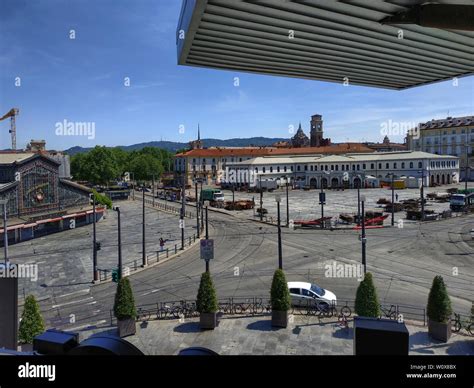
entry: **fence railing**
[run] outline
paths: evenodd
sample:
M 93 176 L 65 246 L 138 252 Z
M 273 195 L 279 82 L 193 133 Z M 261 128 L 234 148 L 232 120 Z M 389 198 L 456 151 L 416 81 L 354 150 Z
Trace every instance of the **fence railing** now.
M 176 206 L 165 203 L 160 202 L 159 199 L 151 199 L 148 197 L 149 198 L 145 198 L 145 203 L 153 207 L 172 213 L 179 215 L 181 215 L 181 207 Z M 195 217 L 194 213 L 190 211 L 185 211 L 184 216 L 184 217 L 191 218 L 191 219 Z M 144 199 L 140 196 L 136 196 L 135 200 L 143 201 L 142 200 Z
M 153 251 L 146 255 L 148 265 L 150 264 L 157 263 L 164 259 L 168 258 L 172 255 L 183 249 L 181 243 L 178 243 L 170 248 L 169 247 L 158 250 Z M 122 264 L 122 272 L 126 276 L 142 267 L 142 258 L 138 258 L 140 259 L 135 259 Z M 112 278 L 112 269 L 98 268 L 99 276 L 99 281 L 106 281 Z M 195 243 L 197 238 L 196 234 L 192 234 L 194 235 L 185 237 L 184 242 L 184 248 L 189 247 L 194 243 Z
M 165 319 L 181 319 L 199 317 L 196 306 L 196 300 L 176 300 L 174 301 L 167 301 L 145 304 L 137 306 L 137 321 L 143 321 Z M 249 316 L 263 315 L 271 313 L 271 302 L 268 296 L 247 297 L 231 297 L 218 299 L 218 313 L 222 315 Z M 322 306 L 315 303 L 314 301 L 306 302 L 291 307 L 290 313 L 296 315 L 318 316 L 319 319 L 336 318 L 343 314 L 346 318 L 355 315 L 355 300 L 339 300 L 337 304 Z M 381 311 L 381 318 L 385 318 L 395 320 L 402 322 L 410 320 L 422 322 L 425 327 L 428 321 L 425 308 L 417 306 L 398 304 L 388 304 L 384 303 L 380 305 Z M 464 315 L 460 315 L 463 323 L 461 329 L 472 335 L 468 330 L 468 324 L 472 322 L 468 316 Z M 111 309 L 110 316 L 110 324 L 114 325 L 116 322 Z M 453 316 L 453 327 L 454 327 L 456 313 Z M 474 326 L 471 327 L 474 332 Z

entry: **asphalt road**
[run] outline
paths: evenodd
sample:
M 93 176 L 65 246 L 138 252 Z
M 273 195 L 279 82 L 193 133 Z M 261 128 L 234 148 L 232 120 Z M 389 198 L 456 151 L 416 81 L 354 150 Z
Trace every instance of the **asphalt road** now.
M 455 311 L 467 314 L 474 296 L 474 251 L 470 234 L 474 219 L 473 215 L 440 221 L 408 224 L 403 228 L 370 229 L 367 233 L 367 259 L 368 271 L 373 272 L 380 301 L 386 304 L 401 304 L 425 307 L 433 276 L 440 274 L 444 277 Z M 210 233 L 215 242 L 215 259 L 211 264 L 211 270 L 219 298 L 234 297 L 268 296 L 273 273 L 278 265 L 276 227 L 216 212 L 210 211 Z M 356 289 L 359 283 L 357 278 L 345 277 L 330 278 L 325 276 L 326 265 L 341 264 L 359 264 L 361 260 L 359 232 L 351 230 L 289 230 L 285 228 L 282 233 L 284 266 L 288 281 L 300 280 L 314 282 L 334 292 L 340 301 L 354 299 Z M 199 259 L 199 246 L 194 246 L 174 259 L 130 276 L 137 305 L 151 304 L 161 301 L 174 301 L 184 299 L 195 299 L 201 274 L 204 270 L 204 262 Z M 73 329 L 89 326 L 108 325 L 116 286 L 113 282 L 83 288 L 68 294 L 45 300 L 40 306 L 50 326 Z

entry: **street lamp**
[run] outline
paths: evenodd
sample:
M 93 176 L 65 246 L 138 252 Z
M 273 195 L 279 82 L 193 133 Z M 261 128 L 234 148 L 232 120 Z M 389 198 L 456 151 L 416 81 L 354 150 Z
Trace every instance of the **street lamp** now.
M 391 192 L 392 196 L 391 203 L 392 203 L 391 208 L 391 226 L 394 226 L 394 199 L 395 201 L 394 194 L 394 173 L 390 173 L 389 175 L 391 176 Z
M 319 203 L 321 206 L 321 219 L 320 226 L 322 230 L 324 227 L 324 213 L 325 195 L 323 185 L 323 175 L 321 175 L 321 182 L 320 187 L 321 185 L 321 191 L 319 195 Z
M 197 237 L 200 238 L 200 227 L 199 210 L 198 191 L 198 178 L 195 178 L 194 182 L 195 184 L 195 191 L 196 209 L 196 218 L 197 224 L 196 222 L 197 232 Z
M 278 232 L 278 253 L 279 265 L 279 269 L 283 269 L 282 256 L 282 244 L 281 235 L 280 216 L 280 208 L 281 196 L 276 194 L 275 199 L 275 200 L 277 204 L 277 212 Z
M 205 212 L 206 218 L 205 224 L 206 222 L 205 237 L 207 241 L 209 239 L 208 220 L 208 209 L 210 202 L 207 200 L 203 202 L 206 210 Z M 209 260 L 206 260 L 206 272 L 209 272 Z
M 421 183 L 420 188 L 421 206 L 421 221 L 424 221 L 425 217 L 424 204 L 424 170 L 422 168 L 422 170 L 417 172 L 421 173 Z
M 144 183 L 142 187 L 143 191 L 143 195 L 142 214 L 142 267 L 144 267 L 147 265 L 146 252 L 146 233 L 145 212 L 145 185 Z
M 7 206 L 8 200 L 6 199 L 2 199 L 4 200 L 0 200 L 0 205 L 4 206 L 3 207 L 3 217 L 4 237 L 4 256 L 5 264 L 8 268 L 9 261 L 8 256 L 8 241 L 7 220 Z
M 366 243 L 365 222 L 365 197 L 364 195 L 360 197 L 361 202 L 362 222 L 361 226 L 362 228 L 361 240 L 362 246 L 362 264 L 364 268 L 364 275 L 366 272 Z
M 288 228 L 289 224 L 289 179 L 286 175 L 285 177 L 286 185 L 286 225 Z
M 90 199 L 92 203 L 93 207 L 93 282 L 95 282 L 99 280 L 97 265 L 97 251 L 96 230 L 96 204 L 94 192 L 90 194 Z
M 122 260 L 121 241 L 121 220 L 120 215 L 121 217 L 120 207 L 118 206 L 113 206 L 113 210 L 117 212 L 118 216 L 118 279 L 119 281 L 122 277 Z

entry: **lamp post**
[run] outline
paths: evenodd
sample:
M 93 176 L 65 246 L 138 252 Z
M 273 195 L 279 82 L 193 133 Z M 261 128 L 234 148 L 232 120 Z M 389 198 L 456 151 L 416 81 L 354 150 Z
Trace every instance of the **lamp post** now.
M 357 225 L 360 226 L 361 211 L 360 196 L 360 185 L 357 185 L 357 189 L 358 207 L 358 212 Z
M 395 222 L 394 221 L 394 203 L 395 199 L 394 194 L 394 174 L 392 173 L 390 173 L 391 177 L 391 193 L 392 197 L 391 200 L 392 204 L 391 209 L 391 226 L 394 226 Z
M 210 239 L 209 238 L 208 219 L 208 212 L 209 202 L 207 199 L 204 203 L 206 211 L 205 212 L 206 219 L 205 224 L 206 224 L 205 235 L 206 240 Z M 206 260 L 206 272 L 209 272 L 209 262 L 210 261 Z
M 195 191 L 196 209 L 196 221 L 197 233 L 197 237 L 200 238 L 200 227 L 199 210 L 198 191 L 198 180 L 196 177 L 195 182 Z
M 362 264 L 364 268 L 364 275 L 366 272 L 366 244 L 365 223 L 365 196 L 361 196 L 361 203 L 362 221 L 361 225 L 362 231 L 361 237 L 362 251 Z
M 321 206 L 321 219 L 320 226 L 322 230 L 324 227 L 324 213 L 325 195 L 323 185 L 323 176 L 321 176 L 321 191 L 319 195 L 319 203 Z
M 285 176 L 286 186 L 286 226 L 289 227 L 289 219 L 290 221 L 289 214 L 289 178 Z
M 146 232 L 145 211 L 145 185 L 143 185 L 142 190 L 143 188 L 143 193 L 142 200 L 143 198 L 142 209 L 142 267 L 144 267 L 147 265 L 146 252 Z
M 420 189 L 421 207 L 421 221 L 424 221 L 425 217 L 424 204 L 424 171 L 422 168 L 421 173 L 421 182 Z
M 95 282 L 99 280 L 97 265 L 97 251 L 96 230 L 96 207 L 95 196 L 92 192 L 91 197 L 93 208 L 93 282 Z
M 275 200 L 277 204 L 277 212 L 278 232 L 278 251 L 279 269 L 283 269 L 282 254 L 282 244 L 281 235 L 280 214 L 280 205 L 281 199 L 280 195 L 275 195 Z
M 261 181 L 261 175 L 259 175 L 259 182 L 260 200 L 260 220 L 262 223 L 263 219 L 263 191 Z
M 120 207 L 118 206 L 113 206 L 113 210 L 117 212 L 118 216 L 118 279 L 119 281 L 122 277 L 122 259 L 121 240 L 121 220 L 120 215 L 121 217 Z
M 468 150 L 468 136 L 466 133 L 466 137 L 465 154 L 466 161 L 465 166 L 465 190 L 466 190 L 465 194 L 467 195 L 468 185 L 468 171 L 469 167 Z
M 204 208 L 202 199 L 203 189 L 203 178 L 201 178 L 200 181 L 200 198 L 201 216 L 201 230 L 205 229 L 204 228 Z
M 185 241 L 184 243 L 185 238 L 184 234 L 185 230 L 184 226 L 185 210 L 185 175 L 183 174 L 182 180 L 181 201 L 180 223 L 181 233 L 181 250 L 184 250 Z
M 0 200 L 0 203 L 3 207 L 3 218 L 4 238 L 4 259 L 6 267 L 8 267 L 9 262 L 8 255 L 8 241 L 7 220 L 7 205 L 8 201 L 9 200 L 5 199 L 4 200 Z

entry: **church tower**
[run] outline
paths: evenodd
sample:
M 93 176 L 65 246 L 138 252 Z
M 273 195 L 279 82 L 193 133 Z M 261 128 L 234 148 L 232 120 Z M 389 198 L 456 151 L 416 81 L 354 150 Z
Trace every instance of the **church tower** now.
M 195 140 L 190 142 L 189 141 L 190 149 L 202 149 L 203 147 L 203 145 L 200 136 L 200 127 L 198 123 L 198 127 L 197 140 Z
M 323 123 L 322 116 L 318 114 L 311 116 L 310 129 L 311 127 L 310 134 L 310 146 L 313 147 L 318 147 L 322 146 L 323 140 Z

